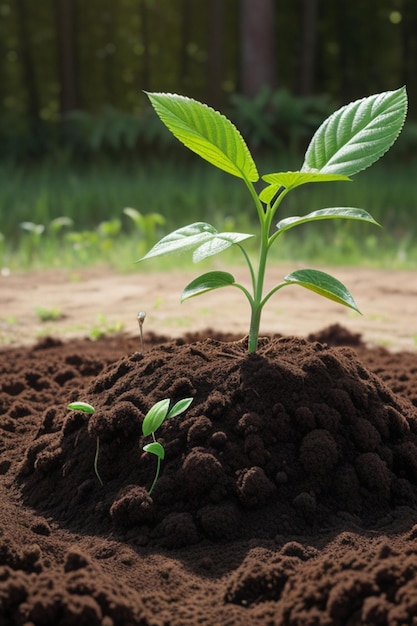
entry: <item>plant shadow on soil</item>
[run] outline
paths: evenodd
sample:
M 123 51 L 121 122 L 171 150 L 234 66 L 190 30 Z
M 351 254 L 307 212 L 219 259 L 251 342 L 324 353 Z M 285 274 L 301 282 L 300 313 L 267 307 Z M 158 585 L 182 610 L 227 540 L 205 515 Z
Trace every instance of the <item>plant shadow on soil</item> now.
M 127 336 L 65 342 L 48 337 L 32 347 L 1 351 L 0 414 L 0 492 L 3 522 L 0 532 L 0 624 L 120 626 L 205 624 L 374 625 L 412 624 L 417 612 L 417 354 L 368 349 L 357 336 L 336 325 L 306 339 L 278 336 L 262 338 L 257 354 L 247 355 L 247 340 L 228 335 L 189 334 L 180 339 L 150 336 L 144 354 L 137 353 L 137 340 Z M 165 421 L 158 436 L 167 453 L 152 498 L 147 491 L 154 477 L 156 458 L 142 451 L 141 423 L 147 410 L 158 400 L 169 397 L 173 402 L 191 396 L 195 399 L 185 415 Z M 84 400 L 95 406 L 94 416 L 66 410 L 68 402 Z M 97 439 L 99 443 L 98 469 L 105 486 L 100 487 L 93 467 Z

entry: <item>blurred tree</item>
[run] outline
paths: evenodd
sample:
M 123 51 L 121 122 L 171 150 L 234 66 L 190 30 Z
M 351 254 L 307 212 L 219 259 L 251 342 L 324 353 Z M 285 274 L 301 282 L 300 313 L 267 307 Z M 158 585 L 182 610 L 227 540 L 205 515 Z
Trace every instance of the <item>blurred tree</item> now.
M 77 78 L 77 73 L 80 69 L 78 64 L 77 53 L 76 20 L 77 4 L 76 0 L 55 0 L 56 6 L 56 33 L 58 52 L 58 70 L 60 89 L 60 110 L 63 115 L 80 107 L 79 90 Z
M 300 63 L 298 93 L 303 96 L 311 95 L 315 89 L 315 73 L 316 51 L 317 38 L 318 16 L 318 0 L 302 0 L 301 46 Z
M 16 0 L 16 4 L 18 24 L 18 34 L 21 59 L 21 75 L 24 86 L 27 105 L 27 111 L 29 122 L 33 135 L 38 137 L 40 133 L 41 118 L 40 117 L 40 107 L 39 86 L 36 77 L 30 25 L 30 18 L 28 8 L 29 0 Z
M 362 96 L 406 84 L 410 95 L 410 118 L 413 114 L 412 102 L 417 98 L 417 0 L 337 0 L 295 0 L 288 2 L 273 0 L 77 0 L 0 0 L 0 154 L 5 154 L 20 142 L 22 152 L 32 146 L 44 146 L 56 136 L 56 124 L 62 116 L 75 109 L 82 109 L 91 122 L 103 119 L 111 109 L 113 126 L 122 126 L 128 118 L 142 113 L 148 105 L 141 91 L 177 91 L 223 109 L 231 103 L 230 96 L 237 91 L 253 100 L 267 86 L 271 94 L 277 89 L 304 96 L 328 94 L 332 100 L 341 104 Z
M 223 0 L 212 0 L 209 14 L 208 27 L 208 58 L 207 65 L 208 69 L 207 74 L 207 102 L 216 108 L 220 108 L 224 102 L 223 93 L 224 59 L 225 37 L 225 8 Z
M 240 47 L 241 51 L 240 62 L 240 92 L 249 97 L 256 96 L 263 87 L 275 88 L 276 82 L 274 40 L 275 19 L 274 0 L 241 0 L 240 7 Z

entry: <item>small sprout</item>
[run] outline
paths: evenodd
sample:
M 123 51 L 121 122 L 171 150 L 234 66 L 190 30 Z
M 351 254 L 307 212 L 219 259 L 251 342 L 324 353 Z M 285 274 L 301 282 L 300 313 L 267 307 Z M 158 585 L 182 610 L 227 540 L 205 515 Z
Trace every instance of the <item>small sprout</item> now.
M 85 402 L 71 402 L 67 407 L 68 409 L 81 411 L 87 413 L 92 414 L 95 412 L 95 408 L 90 404 Z
M 42 322 L 52 321 L 56 321 L 60 320 L 63 316 L 61 310 L 58 308 L 54 308 L 50 309 L 42 307 L 36 307 L 35 311 L 37 315 Z
M 79 401 L 81 402 L 73 402 L 68 404 L 67 408 L 71 410 L 80 411 L 91 415 L 95 412 L 95 408 L 90 404 L 85 402 Z M 99 446 L 100 446 L 99 442 L 99 438 L 97 435 L 96 446 L 96 450 L 94 460 L 94 470 L 97 477 L 99 481 L 101 486 L 105 486 L 104 485 L 98 470 Z
M 157 466 L 154 479 L 148 493 L 151 495 L 159 477 L 161 462 L 165 457 L 165 448 L 155 439 L 155 433 L 167 418 L 175 417 L 185 412 L 193 401 L 193 398 L 186 398 L 179 401 L 169 410 L 170 399 L 165 399 L 160 401 L 153 405 L 145 416 L 142 425 L 142 430 L 143 436 L 152 436 L 153 441 L 143 447 L 143 451 L 154 454 L 157 458 Z
M 143 324 L 146 316 L 146 312 L 144 311 L 140 311 L 137 313 L 137 317 L 140 333 L 140 337 L 141 351 L 143 354 L 144 349 L 143 334 Z
M 123 332 L 124 325 L 122 321 L 117 321 L 109 322 L 105 315 L 99 314 L 96 318 L 96 324 L 91 328 L 90 332 L 90 336 L 93 341 L 99 340 L 100 339 L 111 334 L 115 334 Z

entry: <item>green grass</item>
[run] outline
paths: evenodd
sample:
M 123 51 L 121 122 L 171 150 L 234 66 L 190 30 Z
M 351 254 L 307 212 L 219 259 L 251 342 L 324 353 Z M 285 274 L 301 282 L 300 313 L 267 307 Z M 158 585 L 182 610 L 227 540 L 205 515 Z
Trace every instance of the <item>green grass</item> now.
M 21 270 L 49 267 L 77 268 L 105 263 L 121 271 L 138 269 L 134 262 L 162 235 L 193 221 L 206 221 L 221 229 L 257 233 L 257 225 L 249 194 L 240 180 L 208 167 L 204 162 L 160 164 L 153 162 L 128 166 L 106 164 L 72 169 L 45 164 L 25 170 L 3 165 L 0 169 L 0 267 Z M 356 177 L 353 183 L 333 183 L 301 187 L 287 197 L 280 217 L 303 214 L 316 209 L 334 206 L 364 207 L 383 225 L 382 229 L 350 222 L 324 222 L 295 229 L 278 241 L 272 256 L 274 261 L 293 261 L 383 267 L 417 268 L 417 184 L 417 162 L 399 164 L 391 159 L 386 159 Z M 125 207 L 132 207 L 144 214 L 157 213 L 165 218 L 165 223 L 145 232 L 122 212 Z M 142 271 L 153 268 L 166 269 L 172 267 L 172 258 L 141 265 Z M 224 263 L 240 263 L 240 255 L 233 251 L 224 254 Z M 263 164 L 261 170 L 265 173 L 289 168 Z M 178 257 L 178 267 L 190 266 L 189 256 Z M 53 220 L 63 217 L 70 219 L 69 226 Z M 29 222 L 28 230 L 21 229 L 21 222 Z M 256 252 L 255 239 L 251 249 Z

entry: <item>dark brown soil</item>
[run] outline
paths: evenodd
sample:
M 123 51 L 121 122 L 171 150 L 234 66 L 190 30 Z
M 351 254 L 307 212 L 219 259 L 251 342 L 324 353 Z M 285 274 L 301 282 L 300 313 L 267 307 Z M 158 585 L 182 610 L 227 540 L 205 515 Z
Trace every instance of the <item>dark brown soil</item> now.
M 388 626 L 417 625 L 417 354 L 366 348 L 357 336 L 336 325 L 306 339 L 276 336 L 262 339 L 257 355 L 247 356 L 246 341 L 232 336 L 190 335 L 174 340 L 149 335 L 144 355 L 137 353 L 138 339 L 122 336 L 63 342 L 48 337 L 34 346 L 0 352 L 0 521 L 0 626 L 185 626 L 189 625 Z M 157 434 L 167 453 L 152 497 L 148 492 L 156 470 L 156 458 L 142 450 L 141 422 L 152 404 L 166 397 L 174 401 L 191 396 L 195 399 L 185 414 L 166 421 Z M 88 401 L 97 409 L 92 416 L 65 408 L 73 400 Z M 104 484 L 100 485 L 93 467 L 99 440 L 98 470 Z

